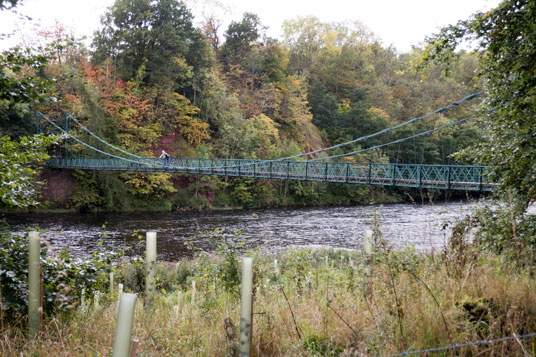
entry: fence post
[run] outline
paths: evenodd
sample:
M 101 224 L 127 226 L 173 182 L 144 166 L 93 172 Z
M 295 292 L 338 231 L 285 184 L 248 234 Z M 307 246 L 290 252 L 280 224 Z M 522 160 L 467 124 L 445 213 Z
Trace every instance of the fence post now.
M 147 232 L 146 235 L 146 292 L 146 302 L 148 306 L 152 306 L 152 304 L 156 287 L 155 277 L 156 267 L 157 240 L 157 236 L 156 232 Z
M 41 295 L 40 272 L 40 238 L 38 232 L 32 231 L 34 232 L 29 232 L 29 255 L 28 270 L 29 274 L 28 279 L 28 327 L 29 335 L 32 339 L 38 336 L 40 329 L 40 305 Z
M 250 354 L 251 325 L 252 299 L 252 278 L 253 258 L 243 257 L 242 272 L 241 301 L 240 335 L 240 356 L 249 356 Z
M 115 357 L 130 357 L 131 337 L 134 317 L 136 298 L 136 294 L 124 293 L 121 295 L 117 318 L 115 335 L 112 356 Z

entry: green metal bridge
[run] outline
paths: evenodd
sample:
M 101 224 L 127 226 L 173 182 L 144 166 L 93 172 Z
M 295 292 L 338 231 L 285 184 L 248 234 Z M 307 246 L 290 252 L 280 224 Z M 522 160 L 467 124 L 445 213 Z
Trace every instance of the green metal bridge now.
M 275 160 L 221 159 L 171 158 L 162 159 L 142 157 L 115 146 L 95 134 L 76 119 L 68 114 L 60 115 L 46 115 L 38 112 L 36 116 L 38 133 L 48 126 L 47 131 L 55 132 L 63 135 L 72 143 L 76 142 L 87 149 L 82 157 L 70 157 L 69 150 L 49 160 L 46 165 L 51 168 L 107 171 L 164 172 L 197 175 L 210 175 L 288 180 L 334 182 L 342 183 L 453 190 L 478 191 L 492 191 L 495 184 L 489 181 L 485 166 L 444 165 L 386 163 L 361 163 L 354 159 L 350 162 L 336 162 L 332 159 L 351 156 L 405 141 L 456 125 L 479 116 L 474 115 L 403 138 L 347 153 L 320 158 L 309 159 L 317 154 L 347 145 L 357 143 L 419 121 L 457 106 L 480 95 L 483 92 L 476 92 L 432 112 L 371 134 L 334 146 Z M 84 140 L 73 134 L 73 125 L 77 126 L 77 133 L 83 134 Z
M 209 159 L 166 159 L 147 158 L 136 160 L 126 160 L 115 158 L 78 158 L 54 157 L 47 162 L 47 166 L 52 168 L 109 171 L 164 172 L 198 175 L 210 175 L 272 179 L 335 182 L 342 183 L 441 189 L 452 190 L 483 191 L 491 191 L 494 185 L 486 180 L 486 167 L 480 166 L 405 164 L 353 163 L 309 161 L 301 161 Z

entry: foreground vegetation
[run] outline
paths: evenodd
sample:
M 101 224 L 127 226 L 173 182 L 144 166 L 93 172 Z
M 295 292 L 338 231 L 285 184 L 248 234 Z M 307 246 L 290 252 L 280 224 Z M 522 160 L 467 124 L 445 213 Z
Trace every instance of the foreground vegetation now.
M 338 355 L 342 353 L 365 355 L 382 355 L 491 338 L 524 334 L 536 331 L 536 281 L 532 267 L 523 267 L 502 256 L 484 252 L 478 244 L 457 244 L 441 252 L 394 251 L 382 245 L 380 240 L 372 260 L 366 259 L 361 252 L 341 250 L 291 250 L 273 255 L 247 252 L 255 257 L 253 355 Z M 132 262 L 116 269 L 116 282 L 123 283 L 125 291 L 137 292 L 140 297 L 137 304 L 133 337 L 139 340 L 138 355 L 201 355 L 214 356 L 235 355 L 238 344 L 240 271 L 237 247 L 221 242 L 218 252 L 212 255 L 202 254 L 196 258 L 159 266 L 157 276 L 159 294 L 152 309 L 143 305 L 143 264 Z M 46 317 L 39 343 L 29 343 L 25 335 L 22 320 L 2 320 L 1 355 L 37 354 L 46 356 L 105 355 L 110 353 L 114 335 L 117 306 L 117 286 L 111 294 L 103 285 L 100 303 L 91 298 L 83 305 L 79 299 L 71 301 L 69 310 Z M 516 340 L 452 351 L 452 355 L 518 355 L 523 352 Z M 535 352 L 536 338 L 522 341 L 526 350 Z

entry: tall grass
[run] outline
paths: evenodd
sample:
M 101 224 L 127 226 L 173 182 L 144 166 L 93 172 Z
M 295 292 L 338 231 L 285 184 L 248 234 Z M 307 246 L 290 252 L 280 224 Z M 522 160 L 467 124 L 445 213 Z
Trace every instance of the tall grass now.
M 536 332 L 536 281 L 532 269 L 513 266 L 499 256 L 481 252 L 468 246 L 463 249 L 464 259 L 450 254 L 425 254 L 410 250 L 395 252 L 385 249 L 376 251 L 368 277 L 365 273 L 366 262 L 360 252 L 325 250 L 292 250 L 276 255 L 255 254 L 254 305 L 252 346 L 254 356 L 289 356 L 384 355 L 484 339 Z M 142 299 L 138 299 L 133 336 L 139 340 L 138 356 L 223 356 L 236 355 L 239 338 L 239 287 L 224 265 L 235 263 L 217 256 L 204 255 L 197 259 L 159 266 L 157 273 L 158 293 L 151 308 L 145 307 Z M 93 305 L 46 319 L 38 343 L 29 343 L 17 322 L 5 321 L 0 342 L 0 355 L 83 356 L 108 355 L 113 345 L 118 296 L 104 296 L 98 308 Z M 513 356 L 523 354 L 520 345 L 514 341 L 460 349 L 444 355 L 482 355 Z M 142 292 L 141 266 L 129 265 L 124 267 L 119 278 L 127 291 Z M 522 341 L 527 350 L 534 354 L 536 349 L 536 338 Z M 195 303 L 192 303 L 192 280 L 196 281 Z M 273 259 L 278 259 L 279 273 L 274 270 Z

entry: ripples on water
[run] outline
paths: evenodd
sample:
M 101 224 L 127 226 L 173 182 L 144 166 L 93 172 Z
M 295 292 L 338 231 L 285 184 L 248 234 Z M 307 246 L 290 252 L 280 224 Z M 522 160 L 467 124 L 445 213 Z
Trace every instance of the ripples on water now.
M 247 247 L 274 250 L 290 247 L 327 247 L 353 249 L 361 247 L 364 231 L 377 221 L 387 241 L 395 247 L 412 246 L 418 249 L 441 248 L 445 243 L 453 223 L 470 210 L 474 203 L 459 202 L 428 205 L 396 204 L 378 206 L 334 207 L 221 211 L 206 212 L 110 213 L 70 214 L 27 214 L 5 215 L 11 231 L 18 232 L 36 226 L 46 231 L 45 236 L 56 250 L 69 248 L 75 256 L 85 255 L 95 250 L 99 241 L 103 239 L 103 246 L 107 249 L 133 248 L 127 251 L 127 255 L 143 255 L 144 246 L 133 233 L 137 230 L 142 235 L 147 231 L 158 231 L 158 245 L 159 259 L 172 261 L 191 254 L 184 245 L 185 240 L 191 239 L 195 246 L 207 250 L 213 249 L 207 240 L 195 236 L 202 232 L 220 229 L 227 235 L 232 235 L 235 230 L 241 231 Z M 447 221 L 449 227 L 442 229 Z

